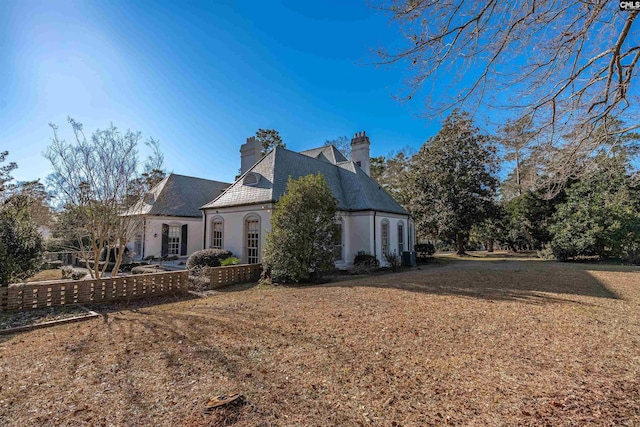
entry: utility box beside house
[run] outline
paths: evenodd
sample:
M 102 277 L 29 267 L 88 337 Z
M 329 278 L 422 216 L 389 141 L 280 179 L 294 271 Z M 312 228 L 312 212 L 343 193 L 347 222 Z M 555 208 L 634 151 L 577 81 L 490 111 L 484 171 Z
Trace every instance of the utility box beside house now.
M 405 251 L 403 252 L 402 253 L 402 265 L 405 266 L 412 266 L 410 267 L 416 266 L 416 253 L 413 251 Z

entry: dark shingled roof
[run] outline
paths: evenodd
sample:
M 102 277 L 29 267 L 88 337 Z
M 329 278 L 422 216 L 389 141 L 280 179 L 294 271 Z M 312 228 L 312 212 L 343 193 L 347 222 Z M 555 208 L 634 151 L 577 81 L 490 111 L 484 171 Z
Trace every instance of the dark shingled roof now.
M 301 154 L 321 160 L 327 161 L 333 164 L 348 161 L 344 155 L 333 145 L 325 146 L 300 152 Z
M 322 173 L 337 202 L 340 210 L 350 211 L 373 210 L 391 213 L 408 214 L 379 184 L 354 163 L 345 159 L 334 146 L 328 146 L 299 153 L 278 147 L 270 152 L 244 174 L 221 195 L 202 208 L 216 208 L 273 202 L 277 201 L 284 194 L 289 176 L 294 179 L 311 174 Z M 254 174 L 259 178 L 256 185 L 243 185 L 244 179 L 249 174 Z
M 202 217 L 199 207 L 217 197 L 231 184 L 222 182 L 175 174 L 170 174 L 153 188 L 150 192 L 131 209 L 126 215 L 147 215 L 193 217 Z

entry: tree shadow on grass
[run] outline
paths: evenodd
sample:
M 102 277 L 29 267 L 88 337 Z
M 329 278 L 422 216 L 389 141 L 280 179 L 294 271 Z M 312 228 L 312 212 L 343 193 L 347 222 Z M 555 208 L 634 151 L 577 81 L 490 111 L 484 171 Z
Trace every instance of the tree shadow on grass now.
M 360 286 L 398 289 L 412 292 L 439 295 L 451 295 L 492 300 L 516 300 L 536 304 L 558 302 L 586 303 L 568 299 L 566 295 L 582 296 L 612 299 L 619 299 L 618 295 L 590 273 L 593 269 L 568 266 L 560 263 L 529 260 L 478 260 L 461 258 L 441 265 L 427 266 L 412 270 L 395 274 L 365 277 L 324 285 L 346 287 Z
M 145 314 L 143 309 L 165 304 L 169 304 L 197 299 L 201 298 L 188 292 L 177 292 L 168 294 L 143 298 L 136 298 L 128 300 L 121 300 L 110 302 L 104 302 L 93 304 L 79 304 L 79 305 L 100 315 L 105 323 L 108 321 L 110 314 L 125 311 L 131 311 Z M 3 335 L 0 335 L 0 343 L 5 342 L 14 337 L 35 330 L 20 330 Z M 42 316 L 55 314 L 57 308 L 62 312 L 70 307 L 76 307 L 75 306 L 69 306 L 49 307 L 47 312 L 42 309 L 38 310 L 43 312 Z M 65 322 L 55 323 L 45 326 L 40 325 L 37 329 L 45 329 L 68 324 Z M 24 324 L 23 326 L 35 325 L 40 323 L 41 317 L 34 317 L 33 322 Z M 23 316 L 30 313 L 26 311 L 24 312 L 15 312 L 15 316 Z M 95 317 L 89 317 L 80 321 L 95 319 Z

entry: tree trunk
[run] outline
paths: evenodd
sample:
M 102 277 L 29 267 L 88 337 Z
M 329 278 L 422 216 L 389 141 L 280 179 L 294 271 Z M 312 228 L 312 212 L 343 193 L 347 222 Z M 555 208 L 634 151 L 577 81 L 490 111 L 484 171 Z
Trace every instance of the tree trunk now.
M 489 238 L 487 244 L 487 251 L 491 253 L 492 252 L 494 252 L 494 240 L 491 238 Z
M 114 266 L 111 272 L 111 277 L 117 277 L 124 255 L 124 249 L 127 245 L 122 244 L 123 238 L 119 238 L 117 247 L 118 249 Z
M 515 150 L 516 170 L 516 179 L 518 190 L 518 195 L 522 195 L 522 190 L 520 174 L 519 150 L 517 149 Z
M 456 232 L 456 241 L 457 251 L 457 255 L 460 256 L 466 255 L 462 234 L 458 232 L 457 234 Z

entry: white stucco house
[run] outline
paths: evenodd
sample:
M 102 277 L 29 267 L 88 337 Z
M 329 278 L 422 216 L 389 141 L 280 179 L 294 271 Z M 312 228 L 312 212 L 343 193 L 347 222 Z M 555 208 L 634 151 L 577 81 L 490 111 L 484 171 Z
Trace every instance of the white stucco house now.
M 370 176 L 370 141 L 364 131 L 355 135 L 351 142 L 351 161 L 347 160 L 334 146 L 325 146 L 298 153 L 284 148 L 276 148 L 264 156 L 260 155 L 260 146 L 254 138 L 250 138 L 241 147 L 241 176 L 218 196 L 202 206 L 204 246 L 208 248 L 223 248 L 231 251 L 245 263 L 261 263 L 266 236 L 271 230 L 270 221 L 274 206 L 285 191 L 289 176 L 294 179 L 311 174 L 322 174 L 338 203 L 338 223 L 340 227 L 340 239 L 335 251 L 335 262 L 337 268 L 349 268 L 358 252 L 363 251 L 375 255 L 383 265 L 387 264 L 384 254 L 395 253 L 399 255 L 404 251 L 412 250 L 415 239 L 414 228 L 409 214 Z
M 133 208 L 124 215 L 134 219 L 132 223 L 134 239 L 126 245 L 135 259 L 142 259 L 148 257 L 176 256 L 185 257 L 203 248 L 203 221 L 200 206 L 219 196 L 230 184 L 216 181 L 175 174 L 170 174 L 147 193 Z

